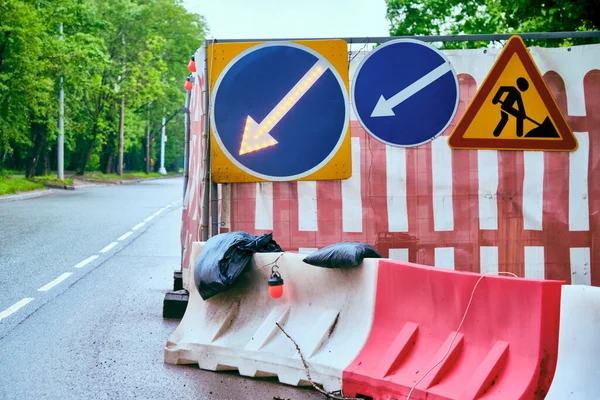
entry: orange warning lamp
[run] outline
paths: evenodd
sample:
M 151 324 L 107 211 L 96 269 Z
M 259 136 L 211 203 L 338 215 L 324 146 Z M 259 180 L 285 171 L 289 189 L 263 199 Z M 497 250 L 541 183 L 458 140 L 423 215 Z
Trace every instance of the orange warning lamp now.
M 188 70 L 193 73 L 197 71 L 196 67 L 195 58 L 194 56 L 191 56 L 188 65 Z
M 186 81 L 184 87 L 186 91 L 188 91 L 192 90 L 193 86 L 193 85 L 190 78 L 189 77 L 185 79 L 187 80 Z
M 271 297 L 276 299 L 281 297 L 283 293 L 283 289 L 284 281 L 281 277 L 279 271 L 274 270 L 280 268 L 276 265 L 273 265 L 271 275 L 269 281 L 268 280 L 269 293 Z

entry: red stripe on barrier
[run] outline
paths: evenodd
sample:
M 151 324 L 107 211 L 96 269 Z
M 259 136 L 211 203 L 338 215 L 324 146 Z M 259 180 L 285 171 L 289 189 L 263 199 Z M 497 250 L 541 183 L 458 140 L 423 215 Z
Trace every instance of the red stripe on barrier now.
M 333 243 L 341 242 L 342 238 L 342 206 L 341 181 L 317 181 L 317 207 L 318 219 L 317 223 L 318 229 L 318 233 L 315 247 L 324 247 Z
M 546 259 L 545 266 L 546 278 L 551 279 L 558 279 L 571 283 L 570 270 L 563 267 L 570 265 L 570 242 L 564 239 L 569 230 L 569 161 L 570 153 L 546 152 L 544 156 L 544 178 L 543 225 L 545 253 Z M 556 73 L 552 71 L 544 74 L 544 79 L 551 91 L 563 115 L 567 115 L 567 101 L 565 85 L 561 77 Z
M 452 150 L 452 174 L 453 202 L 455 253 L 455 268 L 473 271 L 479 271 L 479 222 L 478 199 L 478 167 L 477 152 L 469 150 Z M 459 79 L 461 90 L 458 111 L 453 121 L 444 134 L 445 137 L 451 133 L 476 91 L 476 81 L 468 75 L 460 74 Z
M 387 183 L 386 162 L 386 145 L 375 139 L 365 131 L 358 122 L 352 122 L 352 129 L 362 130 L 365 140 L 360 142 L 364 144 L 364 165 L 361 165 L 361 189 L 363 201 L 363 229 L 366 234 L 366 242 L 374 246 L 380 233 L 388 231 Z
M 297 199 L 297 190 L 291 188 L 296 186 L 295 182 L 273 182 L 273 237 L 278 244 L 283 248 L 290 248 L 292 245 L 291 232 L 295 223 L 297 228 L 297 200 L 296 201 L 296 207 L 295 218 L 291 202 L 294 195 Z M 300 237 L 295 237 L 294 240 L 300 242 Z M 298 247 L 305 247 L 302 244 Z
M 379 264 L 375 310 L 372 331 L 360 354 L 343 373 L 343 393 L 348 396 L 368 396 L 376 400 L 400 399 L 406 397 L 413 386 L 420 380 L 410 399 L 477 399 L 485 392 L 485 399 L 543 399 L 555 370 L 557 354 L 561 282 L 530 280 L 491 276 L 484 277 L 478 286 L 460 332 L 455 332 L 462 319 L 472 292 L 482 275 L 441 269 L 382 259 Z
M 241 184 L 236 184 L 231 186 L 231 211 L 232 231 L 240 231 L 251 232 L 254 234 L 260 234 L 259 231 L 255 230 L 256 192 L 256 184 L 252 183 L 245 183 Z

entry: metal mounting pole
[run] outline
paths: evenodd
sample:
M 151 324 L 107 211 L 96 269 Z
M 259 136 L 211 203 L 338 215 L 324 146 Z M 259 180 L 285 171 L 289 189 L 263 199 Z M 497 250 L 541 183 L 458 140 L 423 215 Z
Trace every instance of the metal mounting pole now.
M 123 176 L 124 152 L 124 138 L 125 100 L 125 96 L 124 92 L 121 96 L 120 118 L 119 127 L 118 157 L 117 172 L 119 176 Z M 121 81 L 125 80 L 125 65 L 126 61 L 125 44 L 125 34 L 121 34 L 121 38 L 123 49 L 123 56 L 121 62 L 122 70 L 122 74 Z
M 211 237 L 219 234 L 219 228 L 218 207 L 218 184 L 211 179 Z
M 163 115 L 162 120 L 161 136 L 160 159 L 160 164 L 159 173 L 160 173 L 166 176 L 167 172 L 164 165 L 165 161 L 165 143 L 167 139 L 166 136 L 165 131 L 166 119 L 164 115 Z M 164 114 L 165 110 L 163 110 L 163 114 Z
M 205 114 L 204 119 L 204 133 L 203 137 L 204 147 L 204 156 L 202 161 L 205 173 L 203 180 L 203 194 L 201 216 L 201 240 L 204 241 L 208 240 L 208 236 L 209 210 L 211 174 L 210 161 L 210 146 L 209 131 L 210 127 L 209 122 L 209 92 L 210 78 L 208 72 L 208 53 L 207 44 L 205 41 L 204 48 L 205 57 L 204 68 L 205 79 L 204 82 L 204 105 L 203 109 Z
M 184 199 L 186 195 L 189 177 L 189 158 L 190 130 L 190 109 L 189 111 L 191 95 L 190 91 L 186 91 L 186 96 L 185 105 L 183 110 L 184 114 L 184 138 L 184 172 L 183 195 Z
M 57 155 L 57 177 L 60 181 L 64 179 L 64 97 L 63 78 L 61 73 L 59 80 L 59 113 L 58 126 L 59 134 L 58 132 Z M 59 25 L 59 40 L 63 41 L 63 25 L 61 22 Z

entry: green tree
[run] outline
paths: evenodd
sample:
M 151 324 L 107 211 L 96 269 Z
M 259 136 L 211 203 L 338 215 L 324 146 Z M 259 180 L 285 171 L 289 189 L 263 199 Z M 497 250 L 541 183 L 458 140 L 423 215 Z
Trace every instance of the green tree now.
M 600 7 L 597 0 L 419 0 L 387 0 L 387 18 L 390 24 L 390 34 L 395 36 L 414 35 L 445 35 L 531 32 L 571 31 L 597 29 L 600 27 Z M 446 47 L 479 47 L 487 44 L 479 42 L 453 44 L 447 43 Z
M 125 149 L 128 166 L 143 166 L 148 110 L 150 114 L 151 133 L 159 133 L 163 113 L 171 115 L 183 106 L 185 95 L 182 87 L 188 72 L 186 66 L 190 56 L 203 41 L 206 23 L 200 16 L 187 12 L 179 0 L 116 0 L 109 2 L 98 0 L 0 0 L 0 173 L 3 165 L 26 169 L 29 176 L 46 172 L 55 162 L 57 126 L 57 98 L 59 77 L 63 77 L 65 96 L 65 163 L 67 168 L 82 173 L 86 170 L 102 168 L 105 172 L 113 172 L 117 160 L 121 94 L 125 94 Z M 183 146 L 171 147 L 183 133 L 183 118 L 173 118 L 167 129 L 172 137 L 167 147 L 174 160 L 183 154 Z M 157 158 L 159 135 L 153 134 L 151 138 L 152 158 Z M 64 25 L 64 40 L 58 40 L 58 23 Z

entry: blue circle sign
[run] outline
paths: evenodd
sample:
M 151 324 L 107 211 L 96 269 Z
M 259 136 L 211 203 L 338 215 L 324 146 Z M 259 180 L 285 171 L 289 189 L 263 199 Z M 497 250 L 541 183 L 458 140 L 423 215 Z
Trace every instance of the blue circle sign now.
M 387 144 L 403 147 L 411 147 L 423 144 L 442 134 L 452 120 L 458 107 L 459 95 L 458 79 L 449 61 L 440 51 L 421 41 L 409 39 L 399 39 L 388 42 L 372 51 L 359 66 L 354 77 L 352 92 L 354 108 L 359 122 L 372 136 Z
M 215 138 L 225 155 L 237 166 L 245 172 L 256 177 L 271 181 L 295 180 L 307 176 L 323 167 L 336 153 L 342 143 L 348 128 L 349 112 L 347 89 L 340 75 L 326 58 L 308 47 L 288 42 L 273 42 L 254 46 L 242 52 L 227 65 L 216 81 L 212 96 L 211 122 Z

